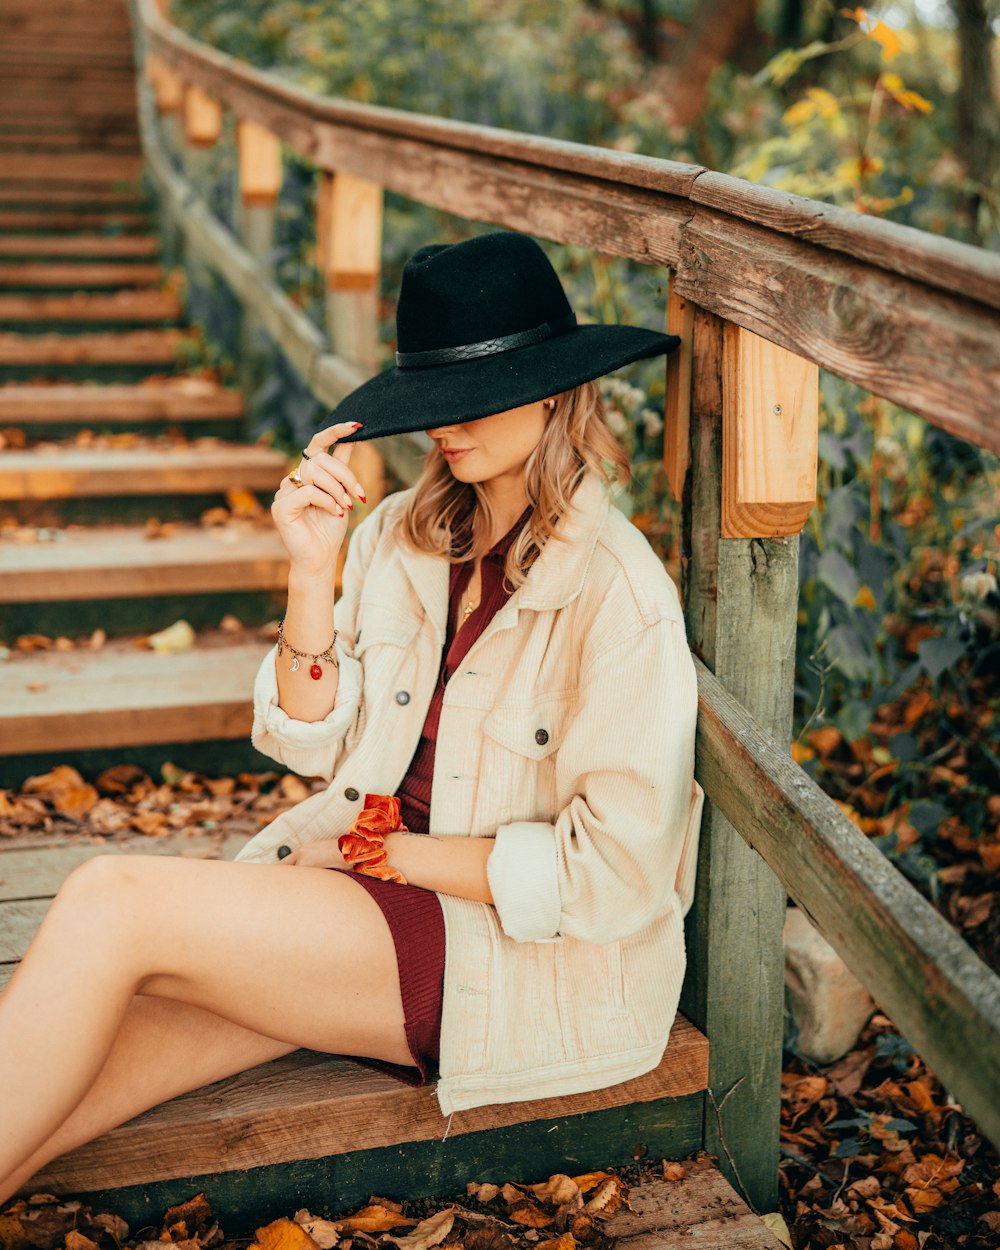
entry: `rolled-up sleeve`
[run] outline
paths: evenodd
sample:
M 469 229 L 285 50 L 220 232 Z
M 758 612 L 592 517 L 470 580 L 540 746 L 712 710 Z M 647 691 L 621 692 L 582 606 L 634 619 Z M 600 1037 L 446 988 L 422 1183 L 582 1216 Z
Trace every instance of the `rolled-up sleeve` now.
M 559 795 L 569 796 L 554 822 L 518 821 L 499 827 L 486 869 L 500 924 L 508 936 L 519 941 L 544 941 L 566 936 L 597 943 L 616 941 L 643 928 L 668 907 L 682 863 L 690 864 L 700 821 L 693 820 L 694 758 L 698 695 L 696 672 L 682 624 L 667 616 L 605 650 L 583 671 L 579 703 L 557 750 L 556 775 Z
M 250 740 L 258 750 L 303 776 L 331 779 L 348 736 L 359 722 L 364 697 L 362 664 L 355 656 L 357 613 L 363 583 L 390 504 L 391 496 L 379 504 L 354 530 L 350 540 L 342 578 L 342 586 L 335 610 L 337 636 L 335 647 L 339 668 L 338 686 L 333 708 L 322 720 L 311 722 L 293 719 L 279 705 L 275 663 L 277 647 L 273 647 L 264 658 L 256 676 L 253 695 L 254 711 Z

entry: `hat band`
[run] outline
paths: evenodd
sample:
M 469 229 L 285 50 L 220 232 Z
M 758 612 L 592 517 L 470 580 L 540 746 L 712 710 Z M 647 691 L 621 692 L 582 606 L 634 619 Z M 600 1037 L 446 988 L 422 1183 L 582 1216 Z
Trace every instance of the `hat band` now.
M 542 342 L 550 338 L 567 332 L 577 325 L 575 312 L 570 313 L 553 321 L 543 323 L 532 329 L 470 344 L 454 347 L 414 352 L 395 352 L 396 365 L 400 368 L 409 368 L 452 363 L 505 352 Z

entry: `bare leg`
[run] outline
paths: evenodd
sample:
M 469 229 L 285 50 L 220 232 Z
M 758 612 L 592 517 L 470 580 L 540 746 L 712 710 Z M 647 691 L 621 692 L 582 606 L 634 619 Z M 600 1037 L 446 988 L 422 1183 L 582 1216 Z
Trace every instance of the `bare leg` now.
M 5 1109 L 0 1135 L 0 1175 L 11 1178 L 66 1122 L 103 1070 L 134 994 L 140 993 L 192 1005 L 259 1035 L 287 1045 L 409 1062 L 393 942 L 376 902 L 343 874 L 321 869 L 140 856 L 100 856 L 77 868 L 61 889 L 24 960 L 0 1000 L 0 1103 Z
M 50 1138 L 10 1175 L 0 1178 L 0 1202 L 16 1191 L 51 1160 L 104 1133 L 144 1111 L 174 1097 L 291 1052 L 296 1047 L 247 1030 L 203 1009 L 173 1000 L 137 994 L 129 1004 L 110 1053 L 101 1072 L 80 1103 Z

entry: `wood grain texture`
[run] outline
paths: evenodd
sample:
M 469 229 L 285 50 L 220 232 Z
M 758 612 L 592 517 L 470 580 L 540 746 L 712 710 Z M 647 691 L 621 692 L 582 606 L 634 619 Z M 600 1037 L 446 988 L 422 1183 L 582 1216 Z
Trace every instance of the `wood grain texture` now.
M 962 937 L 791 758 L 786 748 L 739 701 L 743 693 L 731 690 L 697 661 L 700 700 L 696 774 L 711 798 L 711 805 L 731 821 L 748 847 L 771 865 L 787 892 L 857 976 L 907 1039 L 995 1145 L 1000 1141 L 1000 978 L 977 956 Z
M 159 264 L 98 262 L 67 263 L 63 262 L 8 262 L 0 264 L 0 287 L 108 287 L 157 285 L 162 282 L 165 276 Z
M 175 383 L 148 383 L 134 386 L 122 385 L 7 385 L 0 388 L 0 424 L 23 423 L 99 423 L 103 426 L 124 423 L 144 424 L 150 422 L 236 419 L 243 415 L 243 398 L 241 392 L 198 379 L 183 379 Z M 0 321 L 4 316 L 4 299 L 0 296 Z
M 0 461 L 0 500 L 47 499 L 120 495 L 223 493 L 229 487 L 256 491 L 275 490 L 288 465 L 283 455 L 267 447 L 252 445 L 224 445 L 206 447 L 186 446 L 157 448 L 153 450 L 86 449 L 57 447 L 5 452 Z
M 72 238 L 58 237 L 50 238 L 37 234 L 8 234 L 0 237 L 0 257 L 16 256 L 57 257 L 150 257 L 157 255 L 159 244 L 155 236 L 108 236 L 96 234 L 83 234 Z
M 67 529 L 58 543 L 0 544 L 0 603 L 30 603 L 254 590 L 283 590 L 287 584 L 288 558 L 275 529 L 214 529 L 195 526 L 177 526 L 173 534 L 150 542 L 142 528 L 96 527 Z
M 48 652 L 11 659 L 0 672 L 0 755 L 12 756 L 48 752 L 249 737 L 252 718 L 251 695 L 255 675 L 268 644 L 244 643 L 161 656 L 150 651 Z
M 768 863 L 753 853 L 712 801 L 707 786 L 694 901 L 685 922 L 689 964 L 680 1007 L 712 1041 L 709 1084 L 718 1104 L 728 1095 L 720 1127 L 712 1108 L 706 1108 L 704 1147 L 720 1156 L 722 1173 L 734 1184 L 736 1179 L 725 1150 L 736 1160 L 742 1182 L 758 1209 L 774 1210 L 776 1198 L 784 994 L 783 927 L 786 897 Z M 691 649 L 764 718 L 770 718 L 778 734 L 790 732 L 793 675 L 787 664 L 773 664 L 775 649 L 780 652 L 793 658 L 797 591 L 797 540 L 726 540 L 720 533 L 723 457 L 723 411 L 727 381 L 723 368 L 724 322 L 698 307 L 694 316 L 690 420 L 692 483 L 682 508 L 682 574 L 687 570 L 684 607 Z M 773 543 L 788 543 L 770 560 L 765 558 Z
M 815 504 L 818 458 L 818 417 L 819 395 L 818 366 L 734 324 L 725 323 L 723 346 L 723 466 L 721 510 L 721 534 L 723 538 L 780 536 L 800 533 Z
M 195 341 L 190 332 L 173 328 L 121 331 L 81 332 L 77 334 L 0 332 L 0 366 L 32 367 L 95 365 L 153 365 L 172 366 L 177 364 L 184 346 Z
M 138 155 L 96 152 L 67 153 L 56 163 L 46 154 L 10 153 L 4 154 L 2 166 L 4 180 L 11 180 L 105 182 L 139 179 L 142 171 L 142 156 Z M 32 101 L 32 93 L 21 84 L 5 91 L 0 87 L 0 108 L 17 101 L 26 108 Z M 121 89 L 120 100 L 125 105 L 134 96 L 134 84 L 129 82 Z M 65 97 L 43 93 L 38 101 L 47 100 L 58 105 L 66 105 Z M 119 96 L 106 89 L 100 98 L 117 103 Z
M 664 463 L 670 491 L 679 503 L 683 495 L 683 485 L 690 461 L 690 435 L 689 430 L 692 366 L 692 335 L 694 319 L 694 306 L 677 294 L 675 281 L 671 272 L 668 294 L 666 321 L 666 331 L 682 338 L 679 347 L 667 357 L 666 366 L 664 449 Z
M 71 294 L 0 294 L 0 322 L 8 325 L 20 323 L 60 323 L 72 322 L 95 323 L 103 322 L 133 324 L 170 322 L 180 320 L 181 304 L 173 293 L 162 290 L 126 289 L 113 292 L 75 292 Z M 0 387 L 0 399 L 4 392 Z
M 264 1165 L 440 1139 L 447 1125 L 431 1088 L 409 1088 L 389 1076 L 328 1055 L 303 1050 L 163 1104 L 55 1161 L 32 1180 L 36 1189 L 63 1192 L 132 1185 L 180 1175 L 237 1170 Z M 532 1121 L 687 1095 L 704 1088 L 708 1043 L 681 1015 L 677 1017 L 661 1064 L 645 1076 L 589 1093 L 468 1109 L 452 1116 L 448 1138 Z

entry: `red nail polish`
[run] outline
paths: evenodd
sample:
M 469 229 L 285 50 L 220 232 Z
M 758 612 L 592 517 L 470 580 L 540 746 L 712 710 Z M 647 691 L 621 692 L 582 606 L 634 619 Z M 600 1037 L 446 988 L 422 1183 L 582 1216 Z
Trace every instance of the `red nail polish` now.
M 357 422 L 353 422 L 355 423 L 352 423 L 355 429 L 362 428 L 363 423 Z
M 358 490 L 358 494 L 362 501 L 363 502 L 367 503 L 366 493 L 359 488 Z

